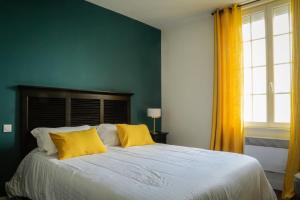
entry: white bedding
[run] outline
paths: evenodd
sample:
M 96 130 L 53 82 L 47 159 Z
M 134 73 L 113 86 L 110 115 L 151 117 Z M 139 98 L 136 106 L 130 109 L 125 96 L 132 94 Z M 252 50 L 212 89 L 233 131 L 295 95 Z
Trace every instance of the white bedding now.
M 116 147 L 109 147 L 108 152 L 102 154 L 86 156 L 60 161 L 54 156 L 48 156 L 44 153 L 34 150 L 24 158 L 12 179 L 5 185 L 9 196 L 21 196 L 41 200 L 120 200 L 217 200 L 275 200 L 276 196 L 265 176 L 261 166 L 254 158 L 242 155 L 222 152 L 216 152 L 202 149 L 160 144 L 126 148 Z

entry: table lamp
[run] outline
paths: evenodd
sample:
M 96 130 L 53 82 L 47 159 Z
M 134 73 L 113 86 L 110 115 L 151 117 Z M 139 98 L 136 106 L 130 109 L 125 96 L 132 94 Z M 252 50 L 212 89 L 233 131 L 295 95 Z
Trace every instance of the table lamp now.
M 161 116 L 161 109 L 159 108 L 148 108 L 147 111 L 147 116 L 153 118 L 153 134 L 157 133 L 155 131 L 155 120 L 156 118 L 160 118 Z

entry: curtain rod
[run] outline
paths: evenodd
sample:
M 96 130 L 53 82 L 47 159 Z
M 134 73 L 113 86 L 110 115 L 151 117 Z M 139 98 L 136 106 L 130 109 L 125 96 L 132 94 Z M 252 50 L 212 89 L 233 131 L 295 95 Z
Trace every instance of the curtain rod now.
M 238 4 L 238 7 L 241 7 L 249 5 L 253 3 L 255 3 L 260 1 L 262 0 L 254 0 L 252 1 L 248 1 L 244 3 Z M 216 10 L 215 11 L 210 14 L 213 15 L 214 15 L 218 9 Z M 220 11 L 223 11 L 225 9 L 220 9 Z

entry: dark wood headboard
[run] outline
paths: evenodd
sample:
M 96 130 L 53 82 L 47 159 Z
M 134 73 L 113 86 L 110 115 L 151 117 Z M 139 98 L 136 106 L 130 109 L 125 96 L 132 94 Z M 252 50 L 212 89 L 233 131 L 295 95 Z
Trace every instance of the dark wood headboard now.
M 19 90 L 21 99 L 21 155 L 24 156 L 31 150 L 37 146 L 36 141 L 30 132 L 35 128 L 40 127 L 58 127 L 69 126 L 92 125 L 98 125 L 102 123 L 130 123 L 130 97 L 134 94 L 130 93 L 120 93 L 100 91 L 87 91 L 68 89 L 30 86 L 19 86 Z

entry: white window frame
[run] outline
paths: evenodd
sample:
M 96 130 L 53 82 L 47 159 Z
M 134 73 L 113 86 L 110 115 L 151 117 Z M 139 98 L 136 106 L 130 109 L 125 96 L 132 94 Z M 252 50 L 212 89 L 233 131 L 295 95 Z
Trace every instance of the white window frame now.
M 280 7 L 284 5 L 288 5 L 291 10 L 291 4 L 290 0 L 277 0 L 272 2 L 261 5 L 255 6 L 256 7 L 246 8 L 242 9 L 242 17 L 252 14 L 261 12 L 265 12 L 265 28 L 266 34 L 265 32 L 266 46 L 266 64 L 267 72 L 266 70 L 267 94 L 267 122 L 244 122 L 245 128 L 249 128 L 259 129 L 264 128 L 282 130 L 287 131 L 290 127 L 290 123 L 284 123 L 274 122 L 275 107 L 274 102 L 274 95 L 272 86 L 274 82 L 274 76 L 273 53 L 273 8 Z

